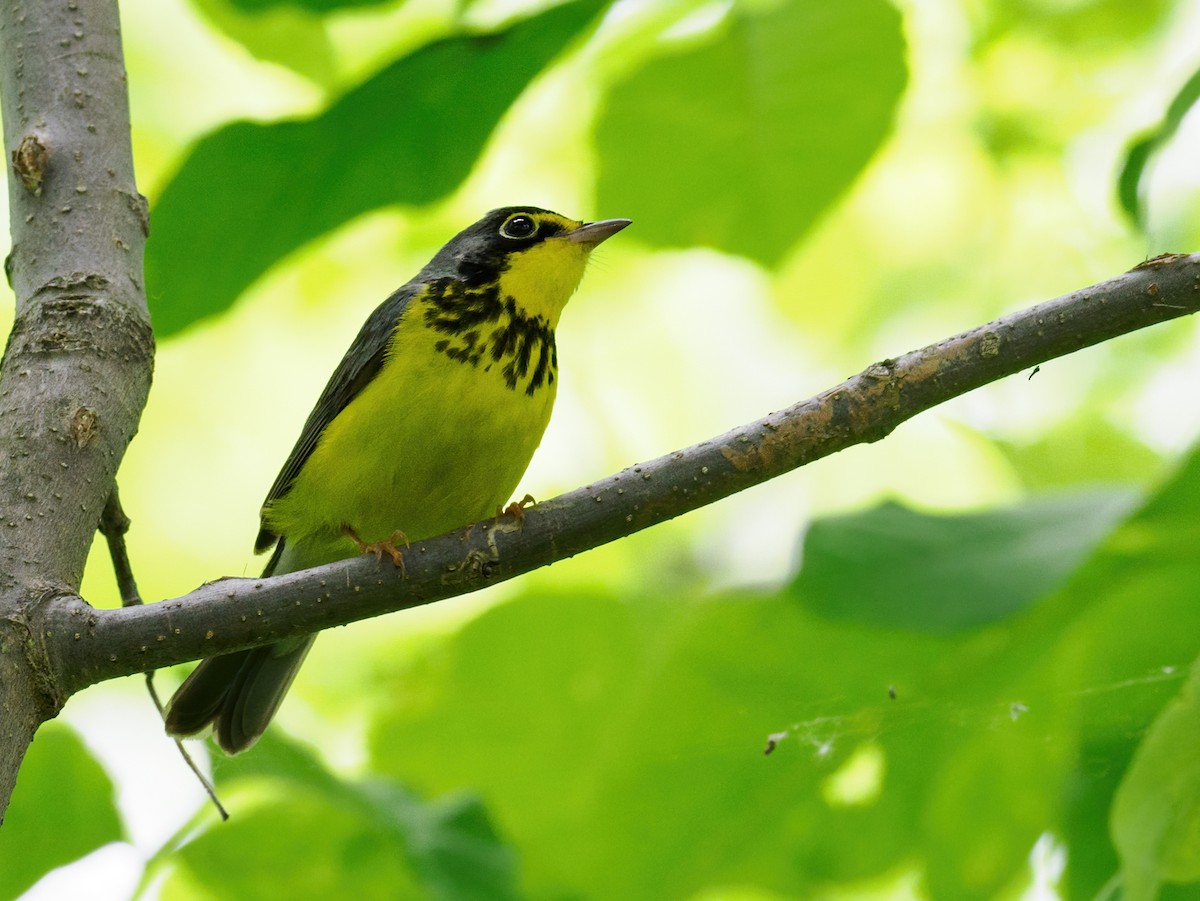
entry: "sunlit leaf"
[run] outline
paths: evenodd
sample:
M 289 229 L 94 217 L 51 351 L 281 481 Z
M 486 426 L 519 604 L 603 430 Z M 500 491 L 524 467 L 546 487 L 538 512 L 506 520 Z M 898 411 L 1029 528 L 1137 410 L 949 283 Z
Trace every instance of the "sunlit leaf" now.
M 774 265 L 856 178 L 888 133 L 906 78 L 900 14 L 892 4 L 879 0 L 850 0 L 842 3 L 792 2 L 773 5 L 764 11 L 749 4 L 736 4 L 729 20 L 706 44 L 650 62 L 612 90 L 598 126 L 599 206 L 636 218 L 639 237 L 666 246 L 704 244 Z
M 1102 483 L 1144 485 L 1161 478 L 1163 466 L 1161 457 L 1133 435 L 1102 418 L 1075 416 L 1058 422 L 1042 436 L 1030 443 L 999 440 L 990 442 L 1012 465 L 1013 473 L 1027 489 L 1035 491 L 1060 490 L 1068 486 L 1075 488 Z
M 975 627 L 1010 615 L 1057 588 L 1129 511 L 1137 496 L 1125 490 L 1038 498 L 1017 507 L 954 515 L 926 515 L 893 503 L 870 510 L 815 522 L 805 538 L 803 567 L 794 589 L 805 604 L 828 617 L 851 618 L 873 625 L 932 631 L 946 631 Z
M 106 774 L 72 730 L 57 724 L 47 724 L 39 730 L 22 766 L 17 784 L 0 833 L 0 898 L 15 898 L 49 870 L 71 862 L 108 843 L 122 839 L 122 827 L 115 804 L 114 787 Z
M 184 894 L 184 885 L 198 885 L 219 896 L 245 899 L 353 897 L 500 901 L 516 897 L 516 861 L 513 852 L 498 837 L 478 799 L 460 793 L 427 802 L 393 781 L 381 779 L 347 780 L 332 774 L 311 751 L 272 730 L 248 755 L 218 759 L 215 773 L 219 789 L 234 798 L 231 821 L 214 825 L 179 850 L 187 871 L 174 874 L 173 883 Z
M 485 808 L 476 797 L 461 794 L 422 804 L 410 793 L 385 780 L 371 780 L 358 787 L 363 797 L 369 800 L 381 823 L 389 825 L 404 837 L 414 869 L 433 897 L 454 901 L 503 901 L 516 897 L 516 855 L 512 849 L 499 840 Z
M 334 805 L 322 796 L 296 792 L 288 798 L 275 797 L 248 810 L 237 811 L 228 822 L 211 827 L 178 850 L 176 859 L 183 866 L 169 877 L 163 892 L 164 899 L 202 897 L 252 899 L 323 899 L 344 897 L 358 899 L 422 899 L 427 898 L 393 836 L 375 831 L 353 811 Z
M 333 50 L 324 21 L 301 6 L 284 3 L 251 9 L 240 0 L 192 0 L 193 4 L 207 17 L 210 23 L 241 44 L 258 59 L 286 66 L 322 85 L 329 85 L 334 81 L 335 63 Z
M 1140 224 L 1145 221 L 1145 211 L 1142 207 L 1141 187 L 1150 161 L 1156 151 L 1173 137 L 1183 119 L 1200 100 L 1200 70 L 1196 70 L 1172 100 L 1162 121 L 1157 127 L 1133 140 L 1126 152 L 1126 157 L 1117 181 L 1117 194 L 1121 207 L 1132 220 Z
M 153 236 L 147 247 L 146 269 L 152 316 L 159 337 L 169 335 L 206 316 L 222 311 L 271 265 L 305 243 L 366 212 L 390 204 L 430 202 L 446 195 L 466 176 L 497 121 L 526 86 L 604 7 L 602 0 L 576 0 L 518 24 L 499 34 L 456 38 L 429 45 L 385 68 L 313 119 L 266 124 L 240 121 L 200 140 L 152 210 Z
M 1200 583 L 1200 529 L 1193 514 L 1200 499 L 1200 462 L 1194 460 L 1151 502 L 1123 523 L 1128 494 L 1055 498 L 957 523 L 958 548 L 971 561 L 959 593 L 970 596 L 1031 566 L 1056 571 L 1036 601 L 1005 606 L 995 594 L 986 625 L 953 631 L 892 629 L 857 618 L 828 618 L 784 593 L 706 597 L 670 590 L 663 597 L 527 596 L 494 608 L 377 687 L 390 700 L 371 738 L 371 767 L 432 792 L 477 789 L 521 856 L 525 882 L 536 897 L 631 898 L 689 897 L 727 885 L 805 898 L 918 866 L 932 898 L 995 898 L 1023 877 L 1033 844 L 1046 832 L 1067 841 L 1069 897 L 1092 897 L 1112 874 L 1113 852 L 1103 825 L 1117 774 L 1180 681 L 1178 663 L 1197 657 L 1200 614 L 1191 586 Z M 864 541 L 862 567 L 912 581 L 922 560 L 932 566 L 935 582 L 947 578 L 944 541 L 910 545 L 911 563 L 877 559 Z M 1052 563 L 1012 539 L 1008 518 L 1069 563 Z
M 1200 746 L 1200 662 L 1194 665 L 1187 683 L 1154 723 L 1137 752 L 1115 798 L 1112 814 L 1113 839 L 1121 858 L 1125 896 L 1130 901 L 1153 901 L 1161 882 L 1200 882 L 1200 757 L 1195 752 Z
M 1015 34 L 1034 36 L 1040 40 L 1053 40 L 1062 50 L 1067 51 L 1084 46 L 1093 49 L 1105 46 L 1124 45 L 1137 40 L 1156 27 L 1162 15 L 1172 9 L 1171 0 L 1080 0 L 1069 5 L 1048 3 L 1043 0 L 1008 0 L 993 7 L 986 23 L 986 39 L 980 42 L 977 52 L 990 48 L 997 37 L 1011 37 Z
M 232 5 L 248 13 L 259 13 L 274 9 L 292 7 L 306 10 L 313 13 L 323 14 L 342 9 L 352 9 L 366 7 L 398 4 L 401 0 L 228 0 Z

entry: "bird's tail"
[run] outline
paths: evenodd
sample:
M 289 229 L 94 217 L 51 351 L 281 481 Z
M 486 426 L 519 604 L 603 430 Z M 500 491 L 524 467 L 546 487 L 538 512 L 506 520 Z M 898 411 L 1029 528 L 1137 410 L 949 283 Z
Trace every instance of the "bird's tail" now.
M 228 753 L 235 754 L 248 749 L 263 734 L 280 705 L 315 638 L 311 635 L 266 646 L 231 653 L 203 660 L 184 681 L 170 701 L 165 716 L 166 729 L 169 734 L 183 736 L 195 734 L 212 724 L 216 741 Z M 264 577 L 273 574 L 279 564 L 284 543 L 281 539 L 265 570 Z
M 165 719 L 167 733 L 178 736 L 190 735 L 202 731 L 211 723 L 217 743 L 228 753 L 235 754 L 247 749 L 262 735 L 276 712 L 316 636 L 306 636 L 302 638 L 204 659 L 181 685 L 170 702 Z

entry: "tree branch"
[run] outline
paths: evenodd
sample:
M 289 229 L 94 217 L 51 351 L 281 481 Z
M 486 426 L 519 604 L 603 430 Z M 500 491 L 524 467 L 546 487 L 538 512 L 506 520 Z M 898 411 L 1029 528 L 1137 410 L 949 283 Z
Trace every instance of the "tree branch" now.
M 106 540 L 123 606 L 141 605 L 142 601 L 131 566 L 125 541 L 125 536 L 130 526 L 130 521 L 124 511 L 119 498 L 119 489 L 115 481 L 110 495 L 101 514 L 98 529 Z
M 975 388 L 1055 358 L 1141 328 L 1200 310 L 1200 255 L 1172 255 L 1149 261 L 1118 277 L 994 321 L 893 360 L 884 360 L 817 396 L 708 441 L 618 473 L 528 510 L 520 527 L 510 517 L 479 523 L 415 545 L 407 552 L 405 572 L 367 556 L 269 579 L 229 579 L 208 584 L 180 598 L 118 610 L 94 610 L 77 598 L 59 597 L 43 637 L 56 667 L 73 691 L 98 681 L 286 638 L 466 593 L 629 535 L 856 444 L 880 440 L 912 416 Z

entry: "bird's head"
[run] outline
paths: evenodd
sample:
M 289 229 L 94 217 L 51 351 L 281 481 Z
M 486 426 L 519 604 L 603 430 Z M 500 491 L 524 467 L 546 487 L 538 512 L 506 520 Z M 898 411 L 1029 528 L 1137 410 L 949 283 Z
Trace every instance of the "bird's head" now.
M 529 316 L 543 316 L 553 328 L 566 303 L 579 285 L 591 251 L 600 243 L 630 224 L 629 219 L 610 219 L 586 223 L 537 207 L 506 207 L 493 211 L 455 236 L 437 255 L 428 268 L 438 275 L 452 274 L 474 288 L 498 282 L 501 298 L 511 297 Z

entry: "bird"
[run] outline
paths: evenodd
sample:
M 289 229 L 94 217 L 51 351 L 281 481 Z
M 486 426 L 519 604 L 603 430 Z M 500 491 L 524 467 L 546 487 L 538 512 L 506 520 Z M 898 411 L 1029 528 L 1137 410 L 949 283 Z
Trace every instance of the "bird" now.
M 497 208 L 453 237 L 414 278 L 395 291 L 369 315 L 320 395 L 261 507 L 255 553 L 273 550 L 263 576 L 294 572 L 368 552 L 403 563 L 398 543 L 422 540 L 496 514 L 512 496 L 549 422 L 557 388 L 556 328 L 563 309 L 579 285 L 594 247 L 632 223 L 623 217 L 583 223 L 536 206 Z M 211 726 L 217 745 L 235 755 L 251 747 L 268 728 L 316 636 L 310 635 L 204 659 L 180 685 L 165 711 L 165 727 L 176 738 L 200 733 Z

